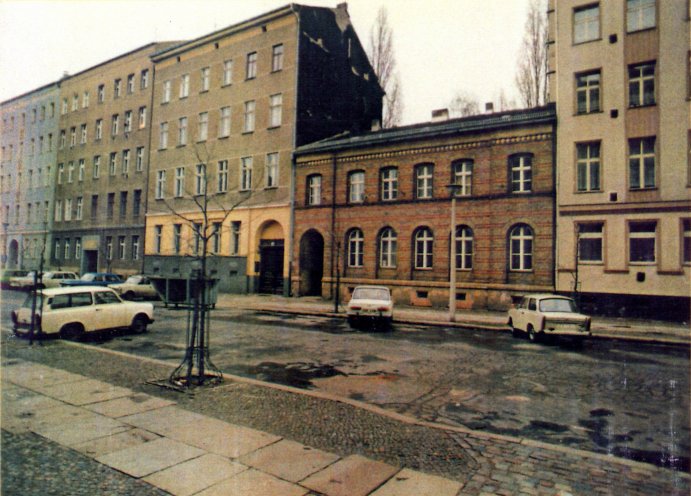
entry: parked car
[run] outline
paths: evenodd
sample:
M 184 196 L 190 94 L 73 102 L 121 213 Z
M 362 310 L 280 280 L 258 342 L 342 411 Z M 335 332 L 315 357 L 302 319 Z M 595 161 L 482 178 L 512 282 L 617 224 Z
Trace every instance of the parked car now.
M 28 270 L 14 269 L 5 269 L 0 272 L 0 287 L 6 289 L 10 287 L 10 282 L 11 278 L 22 277 L 28 274 Z
M 150 279 L 146 276 L 142 275 L 131 275 L 123 283 L 107 285 L 126 300 L 131 300 L 135 298 L 152 299 L 158 299 L 158 294 L 151 283 Z
M 39 281 L 37 276 L 37 289 L 59 287 L 63 281 L 69 281 L 78 279 L 77 273 L 66 271 L 49 271 L 43 273 L 43 277 Z M 29 290 L 33 288 L 34 282 L 34 275 L 36 271 L 32 271 L 22 277 L 15 277 L 10 279 L 10 287 L 22 290 Z
M 77 339 L 88 332 L 112 329 L 128 328 L 137 333 L 145 332 L 148 325 L 154 322 L 152 304 L 144 302 L 125 302 L 110 288 L 90 286 L 69 288 L 64 287 L 39 290 L 36 294 L 36 307 L 35 321 L 40 324 L 41 331 L 46 334 L 59 334 L 62 338 Z M 21 307 L 12 312 L 13 329 L 16 334 L 26 334 L 30 331 L 33 300 L 33 292 L 27 296 Z
M 524 296 L 517 306 L 508 311 L 508 324 L 511 328 L 514 336 L 519 336 L 526 332 L 531 341 L 540 341 L 543 337 L 551 335 L 566 336 L 580 342 L 585 338 L 591 336 L 591 317 L 578 313 L 574 299 L 568 297 L 550 294 L 532 294 Z
M 118 284 L 123 282 L 120 276 L 112 273 L 94 272 L 90 272 L 83 274 L 81 278 L 72 280 L 66 280 L 62 281 L 61 286 L 73 287 L 78 286 L 107 286 L 111 284 Z
M 347 319 L 351 327 L 356 327 L 365 322 L 376 324 L 390 325 L 393 319 L 393 309 L 394 305 L 392 300 L 390 291 L 387 287 L 381 286 L 357 286 L 353 291 L 351 298 L 347 305 Z

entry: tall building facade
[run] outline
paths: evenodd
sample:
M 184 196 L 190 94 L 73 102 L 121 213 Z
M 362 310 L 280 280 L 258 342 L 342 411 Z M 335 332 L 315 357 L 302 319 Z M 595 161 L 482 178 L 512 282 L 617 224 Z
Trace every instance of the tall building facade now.
M 2 118 L 0 167 L 0 197 L 2 225 L 2 267 L 30 270 L 39 269 L 43 260 L 44 266 L 48 266 L 52 240 L 52 212 L 57 144 L 59 83 L 52 83 L 0 104 L 0 114 Z
M 373 120 L 381 118 L 381 89 L 351 23 L 344 3 L 335 9 L 307 7 L 293 4 L 152 54 L 156 74 L 153 95 L 153 121 L 146 224 L 146 273 L 165 280 L 186 280 L 202 255 L 221 291 L 287 293 L 290 269 L 292 179 L 291 162 L 294 147 L 348 130 L 368 128 Z
M 553 105 L 540 108 L 434 122 L 381 130 L 317 142 L 299 148 L 296 152 L 295 238 L 294 257 L 297 263 L 292 279 L 294 294 L 347 298 L 354 287 L 362 283 L 390 286 L 397 303 L 441 307 L 449 305 L 451 267 L 455 266 L 456 284 L 454 288 L 457 308 L 506 310 L 517 296 L 530 292 L 550 292 L 554 290 L 554 262 L 555 194 L 553 157 L 556 117 Z M 456 210 L 454 230 L 455 262 L 451 256 L 451 183 L 456 187 Z
M 564 292 L 575 292 L 592 311 L 610 314 L 659 316 L 688 319 L 691 288 L 691 173 L 689 157 L 691 128 L 689 109 L 691 98 L 689 4 L 687 0 L 616 0 L 595 2 L 579 0 L 550 0 L 548 12 L 550 31 L 549 71 L 551 95 L 558 108 L 557 179 L 558 183 L 557 260 L 557 290 Z

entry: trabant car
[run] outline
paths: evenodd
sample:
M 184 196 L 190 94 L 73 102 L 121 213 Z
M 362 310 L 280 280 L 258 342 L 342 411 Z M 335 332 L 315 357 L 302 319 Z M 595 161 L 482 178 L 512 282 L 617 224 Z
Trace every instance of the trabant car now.
M 578 312 L 574 300 L 568 297 L 551 294 L 530 294 L 523 297 L 520 303 L 515 307 L 510 309 L 508 313 L 508 324 L 511 328 L 514 336 L 518 337 L 522 333 L 526 333 L 531 341 L 539 341 L 543 338 L 550 335 L 567 336 L 578 342 L 591 336 L 591 318 Z

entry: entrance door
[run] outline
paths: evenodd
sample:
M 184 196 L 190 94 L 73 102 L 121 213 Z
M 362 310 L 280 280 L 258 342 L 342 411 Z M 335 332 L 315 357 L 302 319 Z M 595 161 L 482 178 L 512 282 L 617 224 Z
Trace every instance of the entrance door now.
M 300 242 L 300 253 L 299 257 L 300 277 L 300 294 L 306 296 L 321 296 L 322 292 L 323 262 L 324 240 L 320 233 L 314 230 L 310 230 L 304 234 Z
M 98 272 L 98 250 L 84 250 L 83 273 L 90 272 Z
M 283 294 L 284 241 L 282 240 L 260 240 L 260 264 L 259 285 L 258 289 L 260 293 Z

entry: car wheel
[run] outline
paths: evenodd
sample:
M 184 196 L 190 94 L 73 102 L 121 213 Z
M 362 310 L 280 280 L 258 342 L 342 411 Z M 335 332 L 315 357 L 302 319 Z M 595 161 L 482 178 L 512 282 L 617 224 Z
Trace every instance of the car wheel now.
M 507 324 L 511 328 L 512 336 L 516 338 L 520 337 L 521 336 L 521 332 L 518 328 L 514 327 L 513 323 L 511 319 L 510 318 Z
M 123 294 L 123 298 L 127 300 L 133 300 L 135 295 L 134 296 L 134 292 L 130 291 L 128 291 Z
M 529 340 L 532 342 L 538 342 L 540 341 L 540 337 L 539 335 L 531 324 L 529 324 L 527 329 Z
M 73 340 L 79 340 L 83 338 L 84 332 L 84 327 L 80 324 L 74 323 L 76 324 L 68 324 L 63 327 L 60 332 L 60 336 L 62 339 Z
M 148 323 L 148 319 L 142 315 L 138 315 L 133 318 L 131 329 L 133 333 L 140 334 L 146 332 Z
M 347 319 L 347 321 L 350 327 L 354 329 L 357 329 L 358 327 L 358 323 L 356 318 L 349 316 Z

